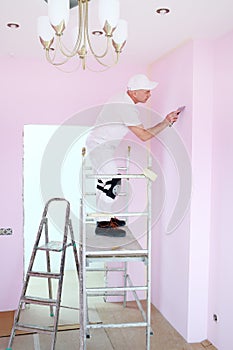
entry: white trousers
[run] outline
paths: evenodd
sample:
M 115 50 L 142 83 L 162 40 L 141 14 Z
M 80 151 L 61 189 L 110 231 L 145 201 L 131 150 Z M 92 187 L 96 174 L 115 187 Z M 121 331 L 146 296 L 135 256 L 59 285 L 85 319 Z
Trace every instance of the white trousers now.
M 118 168 L 115 159 L 114 160 L 116 147 L 114 145 L 104 144 L 99 145 L 93 142 L 89 142 L 87 146 L 88 156 L 95 173 L 97 174 L 112 175 L 108 178 L 101 180 L 105 183 L 113 178 L 118 172 Z M 117 196 L 114 200 L 110 197 L 106 196 L 106 194 L 100 190 L 97 190 L 96 197 L 96 212 L 106 213 L 106 216 L 97 217 L 97 221 L 109 221 L 112 216 L 115 207 L 117 207 Z

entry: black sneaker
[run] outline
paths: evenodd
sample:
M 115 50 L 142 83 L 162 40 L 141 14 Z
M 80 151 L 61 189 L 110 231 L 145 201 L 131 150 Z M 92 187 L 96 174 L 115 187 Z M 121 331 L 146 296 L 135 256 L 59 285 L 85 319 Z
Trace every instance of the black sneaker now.
M 114 217 L 115 218 L 111 218 L 110 222 L 110 226 L 111 225 L 115 227 L 119 227 L 127 225 L 125 224 L 127 223 L 123 220 L 120 220 Z
M 97 227 L 105 228 L 110 227 L 110 221 L 97 221 Z
M 95 232 L 96 235 L 99 235 L 113 237 L 125 237 L 127 232 L 121 229 L 109 227 L 105 228 L 101 227 L 96 227 Z

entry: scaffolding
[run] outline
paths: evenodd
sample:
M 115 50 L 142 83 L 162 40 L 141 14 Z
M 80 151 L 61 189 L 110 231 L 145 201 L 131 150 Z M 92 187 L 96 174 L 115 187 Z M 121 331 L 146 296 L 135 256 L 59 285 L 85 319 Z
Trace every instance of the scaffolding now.
M 150 350 L 150 337 L 153 333 L 151 327 L 151 196 L 152 182 L 155 178 L 151 169 L 151 157 L 148 158 L 148 169 L 140 174 L 130 174 L 128 170 L 129 163 L 127 159 L 125 168 L 120 170 L 125 170 L 125 174 L 94 174 L 92 170 L 86 163 L 86 151 L 84 147 L 82 150 L 82 183 L 80 205 L 80 229 L 79 246 L 80 268 L 79 280 L 80 282 L 80 350 L 86 350 L 91 329 L 112 328 L 145 327 L 146 339 L 145 349 Z M 144 249 L 139 243 L 128 227 L 123 227 L 126 232 L 126 237 L 112 237 L 107 241 L 111 240 L 111 246 L 105 244 L 106 240 L 101 239 L 101 246 L 99 243 L 101 238 L 94 234 L 95 220 L 98 217 L 105 217 L 107 213 L 102 213 L 96 212 L 88 213 L 87 210 L 86 196 L 91 194 L 86 187 L 86 180 L 91 179 L 94 181 L 112 178 L 121 179 L 127 182 L 133 179 L 143 179 L 146 183 L 146 210 L 142 212 L 130 212 L 128 205 L 125 212 L 120 212 L 120 217 L 128 218 L 145 216 L 146 224 L 146 246 Z M 128 292 L 132 293 L 142 316 L 143 322 L 111 323 L 107 324 L 105 323 L 93 324 L 89 322 L 88 313 L 88 298 L 92 296 L 102 296 L 105 298 L 111 296 L 123 296 L 123 307 L 126 307 L 127 297 Z M 94 268 L 95 271 L 103 271 L 106 273 L 113 271 L 123 273 L 123 285 L 116 287 L 107 286 L 101 287 L 89 288 L 86 283 L 87 273 L 93 270 L 91 263 L 101 262 L 105 264 L 103 268 Z M 146 269 L 146 282 L 142 285 L 134 285 L 128 271 L 128 262 L 139 262 L 145 265 Z M 146 310 L 144 310 L 140 299 L 138 295 L 138 291 L 143 291 L 146 296 Z M 122 263 L 123 267 L 115 268 L 111 266 L 111 262 L 118 262 Z M 119 215 L 119 213 L 111 213 L 111 216 Z

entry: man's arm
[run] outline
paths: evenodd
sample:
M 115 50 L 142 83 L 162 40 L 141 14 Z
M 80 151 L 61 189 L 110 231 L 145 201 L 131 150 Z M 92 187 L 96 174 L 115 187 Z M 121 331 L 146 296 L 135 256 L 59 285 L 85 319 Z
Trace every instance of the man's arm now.
M 142 124 L 137 126 L 128 126 L 129 129 L 142 141 L 147 141 L 149 140 L 165 129 L 168 125 L 177 121 L 178 116 L 179 112 L 177 111 L 169 113 L 163 121 L 150 128 L 146 129 L 144 127 Z

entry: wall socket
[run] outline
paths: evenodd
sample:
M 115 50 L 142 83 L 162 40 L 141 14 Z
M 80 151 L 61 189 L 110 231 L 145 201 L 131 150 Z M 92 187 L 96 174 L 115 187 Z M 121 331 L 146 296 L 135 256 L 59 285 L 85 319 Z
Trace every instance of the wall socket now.
M 12 235 L 12 228 L 0 228 L 0 235 Z

